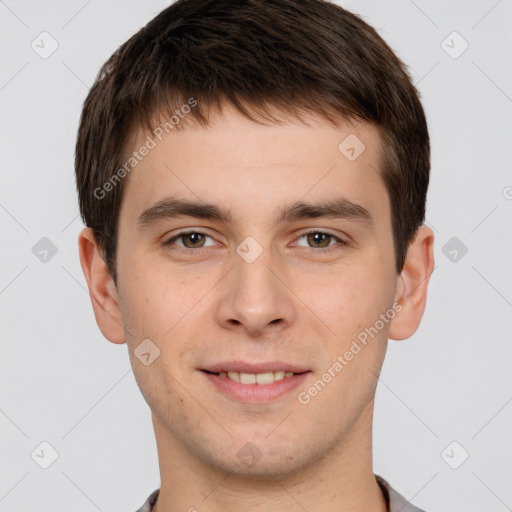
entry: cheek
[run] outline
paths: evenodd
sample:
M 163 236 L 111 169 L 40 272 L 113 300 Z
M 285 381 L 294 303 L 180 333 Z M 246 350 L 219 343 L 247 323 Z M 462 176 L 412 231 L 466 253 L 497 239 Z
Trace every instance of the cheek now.
M 160 271 L 156 265 L 148 265 L 137 273 L 137 277 L 129 284 L 124 295 L 125 299 L 126 313 L 133 323 L 139 326 L 139 330 L 148 329 L 156 336 L 162 336 L 181 318 L 187 314 L 201 298 L 201 292 L 205 287 L 197 277 L 184 277 L 169 269 Z
M 130 337 L 127 341 L 132 352 L 144 338 L 148 338 L 156 344 L 160 351 L 158 362 L 171 369 L 173 374 L 178 373 L 189 367 L 197 356 L 197 343 L 191 343 L 191 339 L 195 341 L 202 329 L 205 317 L 211 313 L 212 304 L 204 294 L 213 286 L 205 276 L 193 275 L 184 276 L 174 269 L 157 268 L 149 265 L 144 270 L 140 269 L 130 288 L 123 296 L 123 321 L 130 326 Z M 211 279 L 214 284 L 219 279 Z M 160 376 L 165 379 L 166 375 Z
M 338 330 L 347 333 L 351 328 L 364 327 L 365 322 L 380 314 L 380 309 L 385 308 L 386 301 L 389 294 L 386 281 L 381 273 L 371 266 L 358 266 L 352 265 L 345 267 L 341 270 L 324 275 L 317 275 L 314 279 L 303 286 L 299 295 L 326 323 L 333 325 L 333 330 L 338 334 Z
M 333 384 L 331 389 L 336 389 L 343 395 L 342 389 L 353 389 L 352 382 L 359 382 L 362 392 L 370 394 L 374 387 L 374 377 L 370 371 L 378 373 L 385 353 L 389 323 L 382 324 L 379 317 L 389 309 L 390 282 L 382 268 L 377 265 L 365 265 L 361 264 L 333 274 L 322 280 L 323 286 L 309 288 L 308 296 L 304 288 L 304 302 L 312 304 L 312 308 L 331 330 L 329 337 L 321 342 L 326 356 L 325 362 L 326 368 L 333 365 L 339 356 L 344 357 L 343 370 L 337 374 L 337 384 Z M 379 321 L 377 331 L 374 325 Z

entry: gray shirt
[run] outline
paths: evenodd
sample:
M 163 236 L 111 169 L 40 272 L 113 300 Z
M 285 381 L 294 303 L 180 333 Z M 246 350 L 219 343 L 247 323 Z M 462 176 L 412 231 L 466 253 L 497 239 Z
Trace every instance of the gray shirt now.
M 377 481 L 382 490 L 388 505 L 388 512 L 425 512 L 411 504 L 402 496 L 398 493 L 382 478 L 377 475 L 376 476 Z M 155 503 L 156 503 L 159 493 L 159 489 L 152 492 L 142 507 L 135 512 L 151 512 Z

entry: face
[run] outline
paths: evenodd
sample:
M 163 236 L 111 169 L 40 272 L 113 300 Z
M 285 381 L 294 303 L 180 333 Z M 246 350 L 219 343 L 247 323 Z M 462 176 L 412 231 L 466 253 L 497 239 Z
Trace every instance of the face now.
M 390 202 L 379 171 L 381 145 L 378 130 L 363 122 L 332 128 L 316 117 L 308 117 L 309 127 L 289 118 L 285 124 L 261 126 L 247 119 L 228 106 L 205 128 L 190 125 L 166 135 L 132 171 L 127 182 L 119 219 L 117 302 L 136 380 L 152 411 L 157 437 L 173 450 L 222 470 L 255 476 L 270 473 L 283 476 L 297 472 L 354 443 L 370 423 L 376 380 L 384 357 L 390 329 L 399 317 L 400 278 L 395 271 Z M 144 145 L 148 134 L 138 133 L 134 148 Z M 355 145 L 356 136 L 366 148 L 357 156 L 362 146 Z M 135 354 L 145 352 L 145 365 Z

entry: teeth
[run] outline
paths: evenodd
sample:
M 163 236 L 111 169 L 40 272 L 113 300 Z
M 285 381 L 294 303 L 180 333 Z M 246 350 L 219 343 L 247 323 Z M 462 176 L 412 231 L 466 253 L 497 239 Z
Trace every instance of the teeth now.
M 259 384 L 270 384 L 274 382 L 275 381 L 275 377 L 273 372 L 267 372 L 269 373 L 257 374 L 256 377 L 256 383 Z
M 239 377 L 239 382 L 243 384 L 256 384 L 257 380 L 257 375 L 240 372 Z M 229 377 L 229 372 L 228 375 Z
M 275 372 L 270 372 L 258 374 L 251 374 L 247 373 L 230 371 L 231 372 L 219 372 L 219 377 L 226 377 L 243 384 L 270 384 L 276 381 L 282 380 L 284 378 L 288 378 L 293 376 L 295 374 L 292 372 L 279 371 Z

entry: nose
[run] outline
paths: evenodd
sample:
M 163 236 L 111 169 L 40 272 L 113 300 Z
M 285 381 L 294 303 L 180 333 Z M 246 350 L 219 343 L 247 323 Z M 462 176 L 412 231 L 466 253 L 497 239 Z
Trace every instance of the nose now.
M 271 334 L 290 326 L 294 321 L 296 313 L 293 300 L 293 295 L 287 286 L 283 268 L 272 261 L 271 250 L 265 250 L 256 260 L 249 263 L 237 255 L 234 258 L 234 267 L 227 275 L 222 294 L 220 298 L 216 312 L 218 321 L 222 327 L 230 329 L 237 329 L 251 336 L 262 336 L 267 330 Z

